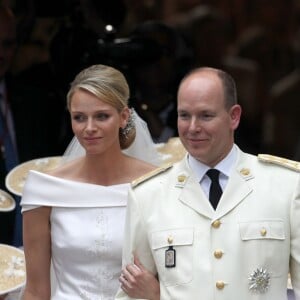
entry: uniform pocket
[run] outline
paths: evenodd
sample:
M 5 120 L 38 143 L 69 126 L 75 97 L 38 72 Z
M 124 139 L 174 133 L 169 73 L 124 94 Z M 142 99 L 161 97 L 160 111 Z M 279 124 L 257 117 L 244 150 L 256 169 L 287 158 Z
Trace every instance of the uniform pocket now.
M 239 251 L 241 256 L 241 265 L 245 272 L 244 275 L 247 281 L 253 272 L 259 269 L 265 269 L 271 278 L 279 277 L 284 275 L 284 269 L 283 265 L 288 265 L 289 257 L 288 251 L 289 244 L 286 240 L 285 227 L 284 221 L 279 219 L 267 219 L 265 220 L 254 220 L 242 222 L 239 223 L 239 230 L 242 243 Z
M 283 240 L 285 239 L 284 226 L 284 222 L 281 220 L 264 220 L 260 221 L 256 221 L 242 222 L 239 223 L 241 239 L 245 241 L 249 240 L 258 239 L 270 239 Z
M 172 229 L 154 232 L 152 233 L 151 240 L 151 245 L 154 258 L 159 272 L 159 279 L 167 286 L 178 284 L 184 284 L 189 282 L 192 280 L 193 270 L 193 252 L 194 232 L 193 228 L 175 228 L 177 229 Z M 165 255 L 167 250 L 171 248 L 176 252 L 175 267 L 166 267 Z

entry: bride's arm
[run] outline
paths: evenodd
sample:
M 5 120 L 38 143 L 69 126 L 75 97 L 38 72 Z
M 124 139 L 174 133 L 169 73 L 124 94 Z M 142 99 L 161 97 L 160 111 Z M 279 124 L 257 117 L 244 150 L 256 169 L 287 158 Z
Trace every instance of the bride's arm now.
M 26 266 L 26 286 L 21 300 L 47 300 L 51 298 L 50 275 L 51 249 L 50 227 L 50 223 L 49 219 L 51 208 L 47 207 L 40 207 L 23 212 L 23 239 L 25 256 Z
M 134 257 L 134 264 L 129 264 L 123 268 L 119 281 L 120 281 L 122 290 L 130 297 L 135 298 L 141 299 L 158 300 L 160 299 L 160 291 L 159 282 L 157 278 L 149 271 L 143 266 L 136 255 Z

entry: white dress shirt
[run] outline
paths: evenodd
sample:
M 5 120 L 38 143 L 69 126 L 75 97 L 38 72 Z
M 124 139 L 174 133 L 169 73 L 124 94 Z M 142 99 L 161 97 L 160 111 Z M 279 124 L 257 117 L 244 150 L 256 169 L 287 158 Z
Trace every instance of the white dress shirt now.
M 206 174 L 210 167 L 202 163 L 190 155 L 188 155 L 188 162 L 190 167 L 193 171 L 205 194 L 209 199 L 209 190 L 211 182 L 210 178 Z M 225 158 L 213 168 L 220 171 L 219 180 L 222 190 L 224 191 L 231 171 L 236 161 L 237 157 L 237 150 L 234 144 L 231 150 Z

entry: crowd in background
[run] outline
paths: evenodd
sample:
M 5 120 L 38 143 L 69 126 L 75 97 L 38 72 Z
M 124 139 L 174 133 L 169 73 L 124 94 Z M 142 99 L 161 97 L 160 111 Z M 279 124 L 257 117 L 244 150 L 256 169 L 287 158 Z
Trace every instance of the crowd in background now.
M 178 82 L 189 69 L 196 66 L 210 66 L 224 69 L 236 78 L 239 101 L 243 108 L 242 122 L 237 134 L 237 143 L 246 151 L 257 153 L 265 152 L 298 160 L 300 156 L 299 113 L 298 94 L 300 87 L 300 0 L 294 0 L 148 0 L 116 0 L 106 1 L 84 0 L 45 1 L 24 0 L 7 1 L 1 0 L 11 6 L 18 19 L 18 45 L 15 58 L 10 71 L 22 84 L 28 94 L 44 95 L 38 99 L 44 104 L 55 107 L 53 118 L 59 120 L 60 128 L 54 128 L 53 134 L 60 137 L 57 147 L 50 154 L 61 154 L 70 139 L 70 131 L 67 113 L 65 107 L 65 95 L 71 80 L 78 71 L 91 64 L 102 63 L 114 66 L 124 72 L 131 86 L 131 104 L 147 122 L 155 142 L 166 142 L 169 137 L 177 135 L 176 122 L 176 95 Z

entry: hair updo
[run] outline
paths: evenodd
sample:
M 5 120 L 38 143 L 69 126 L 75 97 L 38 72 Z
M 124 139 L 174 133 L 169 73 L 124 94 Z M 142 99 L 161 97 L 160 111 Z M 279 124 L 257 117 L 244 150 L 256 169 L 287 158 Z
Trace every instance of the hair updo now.
M 128 107 L 128 101 L 130 93 L 128 84 L 125 77 L 121 72 L 114 68 L 106 65 L 96 64 L 98 65 L 93 65 L 81 71 L 75 78 L 71 84 L 67 97 L 67 106 L 70 111 L 72 97 L 75 91 L 80 89 L 87 91 L 103 101 L 117 109 L 119 113 L 126 107 Z M 133 142 L 135 138 L 135 128 L 133 126 L 130 131 L 127 130 L 125 135 L 123 128 L 120 128 L 119 134 L 120 148 L 124 149 L 128 148 Z

